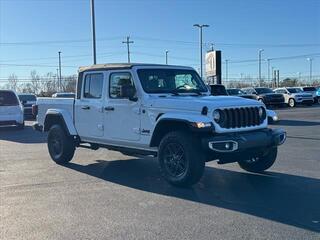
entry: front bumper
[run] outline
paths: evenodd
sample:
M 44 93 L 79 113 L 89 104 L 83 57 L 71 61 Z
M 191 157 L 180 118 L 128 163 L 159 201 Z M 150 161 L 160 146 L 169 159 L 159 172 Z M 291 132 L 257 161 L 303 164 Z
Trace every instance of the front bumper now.
M 243 132 L 227 134 L 219 135 L 203 139 L 202 144 L 203 148 L 210 152 L 219 153 L 239 153 L 244 152 L 250 150 L 261 150 L 265 148 L 275 147 L 284 143 L 286 139 L 286 132 L 281 129 L 264 129 L 262 130 L 253 131 L 247 132 Z
M 298 103 L 305 104 L 311 104 L 315 101 L 314 100 L 313 98 L 297 98 L 294 100 Z
M 284 99 L 272 99 L 268 98 L 270 99 L 264 99 L 264 101 L 262 101 L 266 104 L 264 105 L 280 105 L 284 104 Z

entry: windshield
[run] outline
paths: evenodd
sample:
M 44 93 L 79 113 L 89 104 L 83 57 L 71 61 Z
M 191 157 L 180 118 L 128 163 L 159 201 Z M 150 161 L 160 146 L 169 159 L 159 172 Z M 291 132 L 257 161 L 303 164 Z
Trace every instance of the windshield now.
M 272 89 L 266 88 L 255 88 L 255 89 L 258 94 L 273 93 Z
M 228 94 L 231 95 L 244 95 L 245 93 L 239 89 L 227 89 Z
M 291 93 L 298 93 L 302 92 L 302 90 L 298 88 L 288 88 L 287 90 Z
M 16 96 L 13 92 L 7 91 L 0 91 L 0 106 L 15 106 L 19 105 L 18 100 Z
M 198 92 L 206 92 L 208 91 L 205 85 L 197 73 L 193 70 L 169 69 L 139 69 L 137 72 L 143 88 L 146 93 L 171 93 L 174 91 L 179 93 Z
M 31 95 L 20 95 L 18 96 L 20 101 L 36 101 L 36 97 L 37 96 L 33 95 L 29 94 Z

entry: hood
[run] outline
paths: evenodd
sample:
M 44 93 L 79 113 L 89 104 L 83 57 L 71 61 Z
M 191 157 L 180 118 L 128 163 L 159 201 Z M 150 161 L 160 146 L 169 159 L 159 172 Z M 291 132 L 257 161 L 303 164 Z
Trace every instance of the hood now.
M 301 92 L 297 93 L 293 93 L 290 95 L 295 96 L 310 97 L 312 97 L 312 94 L 310 93 Z
M 210 110 L 220 108 L 251 106 L 263 106 L 263 104 L 255 100 L 248 99 L 239 97 L 227 96 L 171 96 L 167 95 L 164 97 L 152 96 L 153 100 L 149 106 L 154 108 L 173 109 L 191 111 L 200 111 L 201 113 L 202 108 L 206 106 Z

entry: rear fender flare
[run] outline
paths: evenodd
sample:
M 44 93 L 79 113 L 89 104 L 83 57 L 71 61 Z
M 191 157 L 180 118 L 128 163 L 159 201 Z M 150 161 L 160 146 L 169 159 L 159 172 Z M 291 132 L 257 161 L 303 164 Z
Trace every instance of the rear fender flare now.
M 50 121 L 50 119 L 55 118 L 59 118 L 59 120 L 63 125 L 64 129 L 65 128 L 69 135 L 78 135 L 78 134 L 74 125 L 72 117 L 68 111 L 59 109 L 48 109 L 46 113 L 46 115 L 44 123 L 44 131 L 48 131 L 51 126 L 53 125 Z

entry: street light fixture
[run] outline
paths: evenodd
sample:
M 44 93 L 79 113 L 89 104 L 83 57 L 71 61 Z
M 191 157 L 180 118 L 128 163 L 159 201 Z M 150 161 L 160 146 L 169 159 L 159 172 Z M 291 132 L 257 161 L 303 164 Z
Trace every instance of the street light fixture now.
M 259 86 L 261 86 L 261 53 L 265 50 L 263 49 L 259 49 L 258 54 L 259 52 Z
M 166 50 L 165 53 L 165 60 L 167 66 L 168 64 L 168 52 L 170 51 Z
M 200 56 L 200 75 L 202 80 L 203 76 L 203 67 L 202 46 L 203 45 L 202 40 L 202 29 L 205 27 L 209 27 L 209 25 L 205 24 L 195 24 L 192 26 L 200 28 L 199 29 L 199 40 Z

